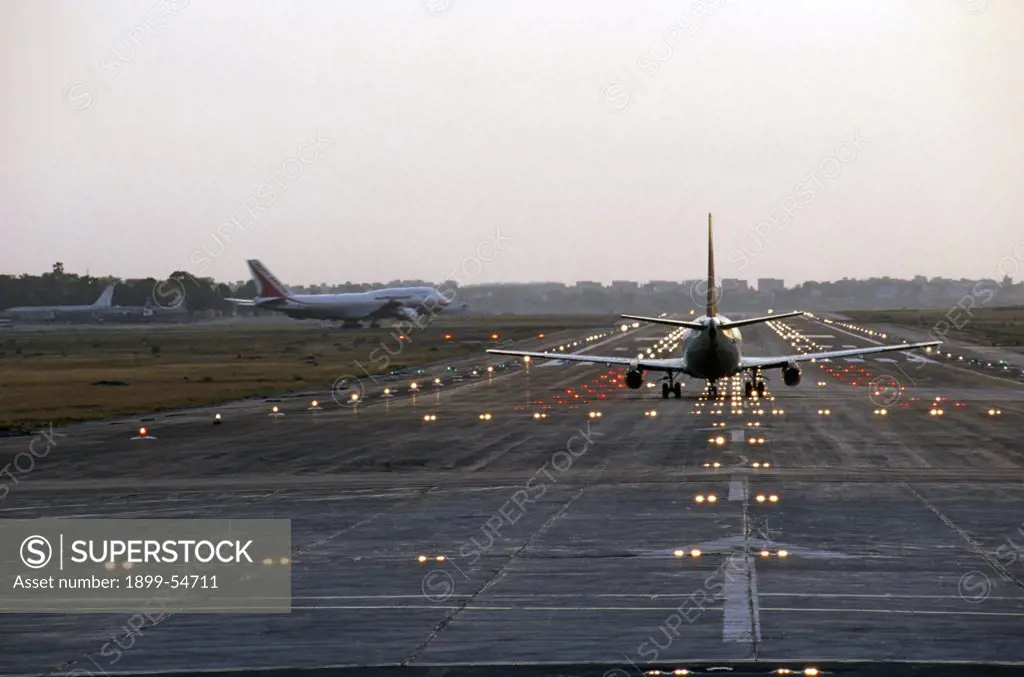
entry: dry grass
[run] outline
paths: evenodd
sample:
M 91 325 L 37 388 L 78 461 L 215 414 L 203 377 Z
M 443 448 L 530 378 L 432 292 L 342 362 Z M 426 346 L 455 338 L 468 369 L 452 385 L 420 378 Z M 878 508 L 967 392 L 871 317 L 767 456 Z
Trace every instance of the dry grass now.
M 89 327 L 21 329 L 0 333 L 0 429 L 15 429 L 154 412 L 167 409 L 213 404 L 246 398 L 329 388 L 338 377 L 363 375 L 356 361 L 372 373 L 385 364 L 382 342 L 394 353 L 389 365 L 418 366 L 475 355 L 485 362 L 492 332 L 498 332 L 503 339 L 523 339 L 565 328 L 611 326 L 612 318 L 577 317 L 563 318 L 496 316 L 492 318 L 440 318 L 424 330 L 412 331 L 400 351 L 389 330 L 330 330 L 307 322 L 234 323 L 137 328 Z M 442 339 L 446 332 L 452 333 L 452 341 Z
M 952 311 L 948 308 L 874 311 L 843 311 L 843 314 L 860 323 L 867 324 L 892 324 L 914 328 L 934 333 L 939 338 L 945 336 L 951 339 L 1007 347 L 1024 347 L 1024 308 L 1017 306 L 970 309 L 970 315 L 958 308 Z

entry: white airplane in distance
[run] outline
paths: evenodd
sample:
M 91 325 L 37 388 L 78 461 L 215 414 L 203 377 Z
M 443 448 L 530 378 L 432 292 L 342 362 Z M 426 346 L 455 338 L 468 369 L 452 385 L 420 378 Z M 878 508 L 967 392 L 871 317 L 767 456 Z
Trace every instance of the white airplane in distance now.
M 2 312 L 18 319 L 56 319 L 62 316 L 78 316 L 91 314 L 98 315 L 106 309 L 110 309 L 112 301 L 115 285 L 111 284 L 106 287 L 96 301 L 89 305 L 30 306 L 8 308 Z
M 258 260 L 247 260 L 256 288 L 256 297 L 250 300 L 230 298 L 226 300 L 237 305 L 269 309 L 297 319 L 343 320 L 345 326 L 356 327 L 363 321 L 369 322 L 371 327 L 378 327 L 380 319 L 401 319 L 415 321 L 423 314 L 443 310 L 451 304 L 454 298 L 448 298 L 438 290 L 430 286 L 388 288 L 363 292 L 332 294 L 294 294 L 283 284 Z
M 681 398 L 681 384 L 675 380 L 677 374 L 706 380 L 710 397 L 717 397 L 717 380 L 740 374 L 744 375 L 746 397 L 752 397 L 755 389 L 759 396 L 765 392 L 764 370 L 781 368 L 784 383 L 791 387 L 799 384 L 801 377 L 799 363 L 803 362 L 916 349 L 939 345 L 938 341 L 764 357 L 743 357 L 740 348 L 742 337 L 738 327 L 778 320 L 804 314 L 798 311 L 733 321 L 717 313 L 717 296 L 715 280 L 712 221 L 709 213 L 708 228 L 709 243 L 706 314 L 692 321 L 675 320 L 662 317 L 622 315 L 624 318 L 684 328 L 682 357 L 662 359 L 647 359 L 574 354 L 547 353 L 491 348 L 488 353 L 525 356 L 554 360 L 598 363 L 608 365 L 623 365 L 627 367 L 625 381 L 628 388 L 637 389 L 643 386 L 645 371 L 663 372 L 662 397 L 668 399 L 670 391 L 677 399 Z

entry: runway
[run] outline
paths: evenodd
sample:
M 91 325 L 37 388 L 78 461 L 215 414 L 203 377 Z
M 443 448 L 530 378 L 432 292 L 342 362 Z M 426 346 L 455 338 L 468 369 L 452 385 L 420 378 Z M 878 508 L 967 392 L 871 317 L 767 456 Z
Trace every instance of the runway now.
M 0 506 L 1 517 L 291 518 L 293 547 L 292 612 L 286 615 L 173 615 L 127 630 L 130 615 L 0 615 L 2 674 L 93 674 L 253 667 L 390 666 L 533 663 L 601 663 L 671 670 L 711 661 L 756 661 L 770 668 L 836 661 L 1024 661 L 1024 573 L 1019 546 L 1024 542 L 1024 393 L 1019 383 L 942 361 L 914 362 L 901 355 L 805 365 L 801 385 L 788 389 L 776 371 L 762 400 L 733 400 L 734 384 L 716 402 L 699 399 L 704 383 L 686 381 L 682 400 L 660 398 L 660 388 L 627 389 L 617 380 L 623 370 L 581 365 L 513 364 L 471 376 L 472 365 L 498 365 L 503 359 L 482 353 L 450 373 L 443 364 L 421 376 L 376 382 L 363 381 L 355 406 L 336 392 L 121 421 L 68 427 L 30 472 L 19 475 Z M 789 340 L 767 325 L 744 329 L 746 355 L 784 354 L 797 344 L 866 345 L 893 340 L 837 332 L 811 319 L 782 322 L 806 338 Z M 567 352 L 585 349 L 616 356 L 635 354 L 667 329 L 647 326 L 624 333 L 604 327 L 578 333 Z M 0 462 L 9 463 L 28 446 L 27 438 L 0 439 Z M 157 439 L 130 440 L 141 424 Z M 551 340 L 517 343 L 532 350 Z

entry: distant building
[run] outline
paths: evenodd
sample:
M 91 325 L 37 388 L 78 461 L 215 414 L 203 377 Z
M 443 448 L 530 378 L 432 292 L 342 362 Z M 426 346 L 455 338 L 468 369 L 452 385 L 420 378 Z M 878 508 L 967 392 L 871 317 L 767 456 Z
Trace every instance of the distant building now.
M 759 293 L 774 292 L 781 292 L 785 290 L 784 280 L 775 278 L 759 278 L 757 282 L 757 289 Z

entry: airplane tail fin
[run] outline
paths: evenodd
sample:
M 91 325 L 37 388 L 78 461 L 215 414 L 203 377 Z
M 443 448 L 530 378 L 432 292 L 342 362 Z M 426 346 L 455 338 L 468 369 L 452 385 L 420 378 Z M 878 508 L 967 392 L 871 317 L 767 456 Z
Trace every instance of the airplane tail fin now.
M 712 222 L 712 216 L 709 212 L 708 229 L 708 262 L 707 285 L 707 296 L 706 315 L 708 318 L 717 316 L 717 300 L 716 281 L 714 263 L 714 252 Z
M 258 260 L 248 260 L 247 263 L 250 269 L 251 275 L 256 287 L 256 294 L 257 298 L 287 298 L 291 296 L 290 290 L 283 284 Z
M 115 285 L 108 285 L 97 300 L 91 305 L 94 307 L 109 307 L 112 305 L 112 301 Z

